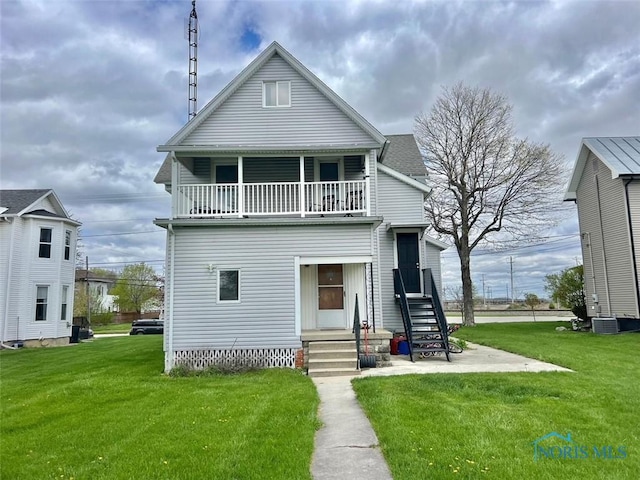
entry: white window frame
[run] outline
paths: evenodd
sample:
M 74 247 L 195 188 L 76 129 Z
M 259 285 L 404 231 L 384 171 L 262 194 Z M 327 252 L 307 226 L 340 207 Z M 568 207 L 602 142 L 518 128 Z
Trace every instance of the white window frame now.
M 72 235 L 73 235 L 71 230 L 69 230 L 65 229 L 64 246 L 64 250 L 63 257 L 65 261 L 70 261 L 71 257 L 71 248 L 73 240 Z
M 68 312 L 69 285 L 63 285 L 61 289 L 60 318 L 61 321 L 68 321 L 68 317 L 69 311 Z
M 263 81 L 262 93 L 263 105 L 264 108 L 284 108 L 291 107 L 291 81 L 287 80 L 288 81 Z M 271 84 L 275 85 L 276 95 L 276 105 L 267 105 L 266 86 L 267 84 Z M 288 98 L 288 104 L 281 104 L 279 97 L 279 88 L 280 84 L 287 84 L 289 93 Z
M 33 317 L 34 321 L 39 322 L 44 322 L 48 321 L 48 316 L 49 294 L 49 285 L 36 285 L 35 305 L 35 309 Z M 44 307 L 44 319 L 37 319 L 38 313 L 38 305 L 40 305 L 38 295 L 38 290 L 42 288 L 46 289 L 46 296 L 43 303 Z
M 234 267 L 218 267 L 217 270 L 217 291 L 216 295 L 217 299 L 217 303 L 222 304 L 235 304 L 241 302 L 241 269 Z M 225 300 L 220 298 L 221 293 L 220 282 L 220 278 L 221 272 L 227 272 L 230 271 L 237 272 L 237 299 L 231 300 Z
M 47 226 L 40 226 L 38 232 L 38 255 L 37 253 L 38 258 L 47 259 L 51 259 L 52 257 L 54 231 L 53 227 Z M 42 242 L 42 232 L 45 230 L 49 230 L 51 233 L 49 242 Z M 49 256 L 41 256 L 40 253 L 41 248 L 44 244 L 49 246 Z

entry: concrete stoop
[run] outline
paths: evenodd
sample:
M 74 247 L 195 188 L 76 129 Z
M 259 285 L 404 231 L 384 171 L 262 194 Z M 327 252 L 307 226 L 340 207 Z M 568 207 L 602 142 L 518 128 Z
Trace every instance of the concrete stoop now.
M 355 341 L 348 341 L 315 341 L 309 342 L 308 361 L 308 375 L 312 377 L 321 377 L 353 375 L 359 375 L 357 358 L 358 358 Z

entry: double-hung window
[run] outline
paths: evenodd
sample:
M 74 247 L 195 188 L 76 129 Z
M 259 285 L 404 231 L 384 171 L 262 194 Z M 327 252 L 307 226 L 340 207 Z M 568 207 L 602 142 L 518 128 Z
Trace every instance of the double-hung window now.
M 65 260 L 70 260 L 71 244 L 71 239 L 72 233 L 70 230 L 66 230 L 65 233 L 64 257 Z
M 263 84 L 263 107 L 291 107 L 291 81 L 265 81 Z
M 51 258 L 52 234 L 52 228 L 40 228 L 39 253 L 39 258 Z
M 69 289 L 67 285 L 63 285 L 65 286 L 62 286 L 61 301 L 61 313 L 60 320 L 64 321 L 67 320 L 68 293 Z
M 36 299 L 35 321 L 47 321 L 48 290 L 48 286 L 37 286 Z
M 218 269 L 218 302 L 240 302 L 240 271 L 237 269 Z

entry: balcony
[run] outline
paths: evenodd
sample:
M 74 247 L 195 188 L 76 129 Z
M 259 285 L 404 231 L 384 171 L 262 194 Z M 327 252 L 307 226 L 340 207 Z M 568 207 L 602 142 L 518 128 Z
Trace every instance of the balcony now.
M 197 184 L 179 185 L 174 193 L 174 218 L 217 218 L 269 216 L 283 216 L 288 215 L 304 217 L 308 215 L 323 216 L 327 215 L 358 216 L 368 215 L 367 188 L 367 180 L 354 181 L 250 183 L 240 184 Z

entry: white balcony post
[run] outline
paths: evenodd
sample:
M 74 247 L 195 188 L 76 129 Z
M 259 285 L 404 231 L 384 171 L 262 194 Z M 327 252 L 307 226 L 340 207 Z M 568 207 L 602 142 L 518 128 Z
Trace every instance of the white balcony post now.
M 365 192 L 366 214 L 368 216 L 370 216 L 370 200 L 371 196 L 370 181 L 370 153 L 366 153 L 364 158 L 365 164 Z
M 300 207 L 301 217 L 305 217 L 305 189 L 304 180 L 305 182 L 304 161 L 304 156 L 300 155 L 300 190 L 299 194 L 300 202 Z
M 178 196 L 181 195 L 179 184 L 179 180 L 178 176 L 179 174 L 178 163 L 174 152 L 171 152 L 171 190 L 172 198 L 171 219 L 173 219 L 179 215 L 178 209 L 179 201 Z
M 238 199 L 237 203 L 238 211 L 238 218 L 242 218 L 244 213 L 244 197 L 243 174 L 243 157 L 238 155 L 238 168 L 237 166 L 238 174 L 238 193 L 237 191 Z

